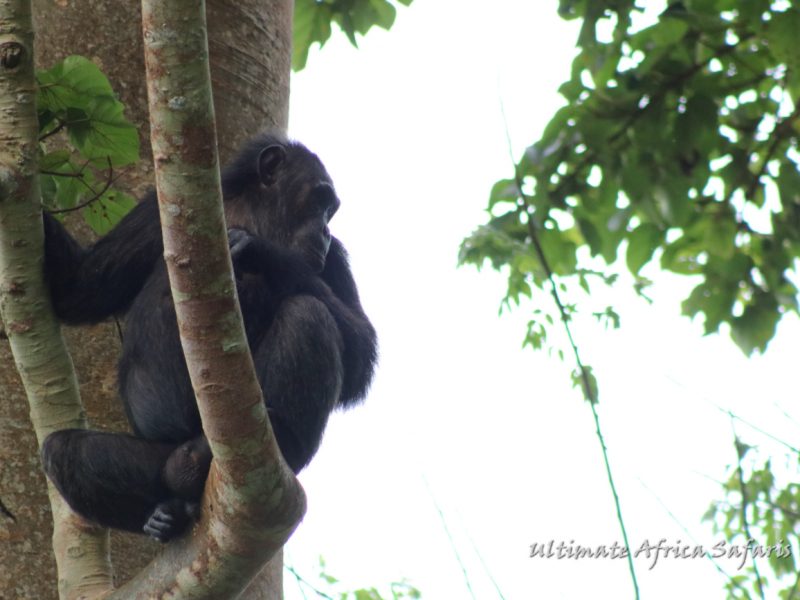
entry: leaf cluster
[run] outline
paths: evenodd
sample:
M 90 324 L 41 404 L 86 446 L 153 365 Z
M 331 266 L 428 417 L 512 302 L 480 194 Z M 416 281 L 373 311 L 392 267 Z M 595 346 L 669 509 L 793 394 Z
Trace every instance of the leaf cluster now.
M 737 441 L 740 462 L 731 469 L 731 475 L 722 485 L 727 501 L 713 503 L 704 516 L 704 520 L 712 522 L 715 532 L 722 533 L 730 546 L 746 547 L 749 537 L 754 538 L 755 543 L 765 548 L 790 547 L 793 555 L 787 556 L 773 553 L 756 558 L 762 565 L 766 564 L 774 576 L 757 575 L 752 564 L 752 556 L 748 556 L 747 568 L 730 578 L 726 586 L 730 598 L 760 597 L 759 586 L 775 588 L 770 591 L 769 597 L 790 598 L 800 593 L 800 577 L 797 573 L 797 564 L 795 553 L 800 543 L 800 485 L 794 483 L 782 484 L 775 476 L 772 460 L 766 460 L 763 465 L 752 468 L 745 468 L 742 463 L 749 453 L 759 454 L 757 449 Z M 795 453 L 788 458 L 789 467 L 796 478 L 800 470 L 800 461 Z M 751 588 L 751 594 L 744 593 L 746 586 Z
M 363 36 L 375 25 L 388 31 L 394 23 L 396 16 L 396 4 L 409 6 L 413 0 L 299 0 L 295 1 L 293 41 L 294 40 L 292 67 L 297 72 L 305 67 L 311 46 L 317 42 L 322 48 L 332 34 L 332 24 L 336 24 L 345 34 L 354 47 L 357 47 L 357 35 Z
M 797 141 L 800 130 L 800 55 L 796 50 L 796 33 L 800 28 L 800 10 L 785 1 L 690 0 L 669 2 L 662 13 L 650 16 L 643 8 L 649 4 L 632 0 L 562 0 L 558 11 L 566 18 L 583 20 L 570 78 L 559 89 L 567 103 L 551 118 L 540 139 L 529 147 L 516 165 L 514 177 L 497 182 L 489 196 L 489 220 L 462 243 L 460 262 L 509 269 L 508 300 L 530 295 L 530 284 L 542 288 L 545 271 L 532 246 L 530 221 L 556 276 L 580 281 L 589 264 L 612 265 L 622 257 L 640 292 L 649 283 L 640 273 L 647 263 L 657 263 L 663 270 L 696 277 L 697 285 L 683 304 L 683 314 L 703 316 L 706 333 L 717 332 L 724 323 L 743 352 L 764 351 L 784 313 L 798 311 L 797 289 L 792 280 L 800 253 L 800 179 Z
M 343 586 L 339 579 L 328 572 L 328 568 L 324 559 L 319 556 L 319 563 L 316 569 L 316 573 L 319 584 L 306 580 L 291 566 L 286 567 L 289 573 L 296 579 L 301 591 L 307 589 L 312 592 L 318 597 L 330 600 L 418 600 L 423 596 L 418 589 L 405 580 L 396 581 L 392 582 L 382 591 L 375 587 L 368 587 L 356 589 L 350 589 Z
M 36 77 L 38 87 L 37 106 L 40 139 L 43 153 L 40 160 L 42 198 L 45 208 L 57 214 L 80 209 L 88 225 L 99 235 L 109 231 L 135 203 L 134 199 L 113 187 L 114 169 L 135 163 L 139 157 L 139 138 L 135 127 L 124 117 L 123 106 L 116 97 L 108 80 L 96 65 L 82 56 L 69 56 L 49 69 L 38 71 Z M 65 135 L 66 147 L 53 148 L 55 140 L 63 140 Z

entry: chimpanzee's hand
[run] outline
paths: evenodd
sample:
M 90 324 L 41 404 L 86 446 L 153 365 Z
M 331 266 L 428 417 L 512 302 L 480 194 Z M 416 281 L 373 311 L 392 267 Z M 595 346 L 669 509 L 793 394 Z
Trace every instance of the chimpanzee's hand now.
M 230 252 L 235 274 L 239 278 L 243 272 L 249 272 L 247 265 L 248 261 L 246 257 L 247 251 L 252 245 L 256 238 L 246 231 L 238 228 L 228 228 L 228 236 Z
M 239 256 L 247 245 L 252 237 L 247 231 L 237 228 L 228 228 L 228 238 L 231 257 L 235 260 L 237 256 Z
M 310 269 L 299 252 L 279 246 L 264 238 L 253 235 L 242 229 L 233 227 L 228 230 L 229 246 L 236 279 L 240 281 L 245 273 L 262 275 L 273 298 L 278 299 L 299 293 L 307 293 L 314 296 L 321 281 Z

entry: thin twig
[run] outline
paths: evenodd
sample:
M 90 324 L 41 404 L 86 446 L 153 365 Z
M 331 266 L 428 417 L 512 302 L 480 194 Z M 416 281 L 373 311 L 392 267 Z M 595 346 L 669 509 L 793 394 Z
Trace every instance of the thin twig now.
M 742 462 L 744 454 L 741 449 L 742 445 L 735 431 L 735 425 L 733 416 L 731 413 L 731 426 L 734 430 L 734 442 L 737 455 L 737 462 L 736 469 L 739 482 L 739 490 L 742 497 L 741 516 L 743 530 L 747 539 L 747 547 L 754 539 L 750 532 L 749 524 L 746 512 L 749 501 L 745 483 Z M 752 560 L 753 568 L 760 597 L 765 600 L 764 592 L 763 581 L 759 571 L 755 553 L 752 553 Z
M 683 531 L 690 540 L 697 546 L 702 546 L 689 530 L 674 514 L 664 502 L 661 497 L 656 494 L 652 489 L 647 486 L 641 478 L 636 477 L 642 487 L 650 493 L 662 507 L 668 515 Z M 708 550 L 704 550 L 704 556 L 712 563 L 716 570 L 726 578 L 730 584 L 742 592 L 747 595 L 747 590 L 725 571 L 719 563 Z
M 56 134 L 62 130 L 67 126 L 67 122 L 58 119 L 58 125 L 54 129 L 43 135 L 38 138 L 38 141 L 41 142 L 50 137 Z
M 461 569 L 466 586 L 472 599 L 476 600 L 469 578 L 467 570 L 462 560 L 446 522 L 444 515 L 424 475 L 423 476 L 423 481 L 438 514 L 441 523 L 456 559 Z
M 464 533 L 478 559 L 481 564 L 486 575 L 492 584 L 500 600 L 506 600 L 506 599 L 498 583 L 493 576 L 493 575 L 474 541 L 469 534 L 468 530 L 464 529 Z
M 120 176 L 114 177 L 113 168 L 110 157 L 106 157 L 108 165 L 108 175 L 107 180 L 103 188 L 100 192 L 96 192 L 92 187 L 87 184 L 82 177 L 78 180 L 85 185 L 94 195 L 87 200 L 73 207 L 61 209 L 49 210 L 50 214 L 59 214 L 77 211 L 87 206 L 96 201 L 100 198 L 110 189 L 113 184 Z M 68 174 L 65 176 L 73 176 L 75 175 Z
M 670 375 L 665 375 L 664 378 L 673 384 L 693 394 L 699 399 L 729 417 L 743 424 L 771 440 L 783 446 L 794 453 L 800 456 L 800 448 L 794 446 L 773 434 L 772 434 L 730 410 L 719 405 L 706 396 L 698 394 L 681 382 Z
M 328 600 L 335 600 L 333 597 L 325 593 L 318 589 L 304 578 L 291 566 L 285 564 L 284 568 L 292 574 L 299 583 L 306 586 L 319 596 Z
M 569 317 L 561 300 L 552 270 L 539 240 L 539 236 L 533 221 L 533 208 L 531 200 L 524 192 L 520 174 L 515 163 L 514 174 L 514 179 L 520 201 L 518 211 L 519 216 L 525 215 L 529 234 L 541 265 L 544 270 L 551 289 L 551 294 L 557 307 L 579 371 L 585 395 L 589 402 L 595 425 L 597 437 L 600 443 L 607 477 L 613 498 L 618 522 L 620 527 L 625 547 L 631 549 L 622 513 L 619 497 L 613 476 L 604 436 L 602 431 L 596 406 L 597 400 L 594 390 L 589 380 L 588 372 L 582 361 L 569 324 Z M 631 551 L 627 555 L 627 561 L 636 600 L 640 599 L 640 594 Z M 504 122 L 509 154 L 513 163 L 513 151 L 503 103 L 501 98 L 500 104 L 502 116 Z

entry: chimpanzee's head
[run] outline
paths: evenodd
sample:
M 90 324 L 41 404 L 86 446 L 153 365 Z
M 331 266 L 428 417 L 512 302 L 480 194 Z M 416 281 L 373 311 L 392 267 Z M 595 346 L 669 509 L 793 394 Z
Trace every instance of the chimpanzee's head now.
M 330 245 L 331 235 L 327 225 L 338 209 L 340 202 L 335 192 L 331 179 L 319 158 L 300 143 L 292 142 L 274 134 L 263 134 L 250 142 L 226 171 L 223 177 L 228 227 L 240 227 L 252 234 L 263 237 L 298 252 L 315 272 L 322 272 Z

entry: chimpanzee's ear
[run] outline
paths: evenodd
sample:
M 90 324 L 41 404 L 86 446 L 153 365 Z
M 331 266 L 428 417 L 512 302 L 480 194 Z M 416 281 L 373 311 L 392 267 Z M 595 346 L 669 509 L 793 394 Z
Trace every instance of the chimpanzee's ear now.
M 286 157 L 286 150 L 282 145 L 274 144 L 262 149 L 258 157 L 257 167 L 258 171 L 259 179 L 264 185 L 270 185 L 274 183 L 276 178 L 276 173 L 279 167 L 284 161 Z

